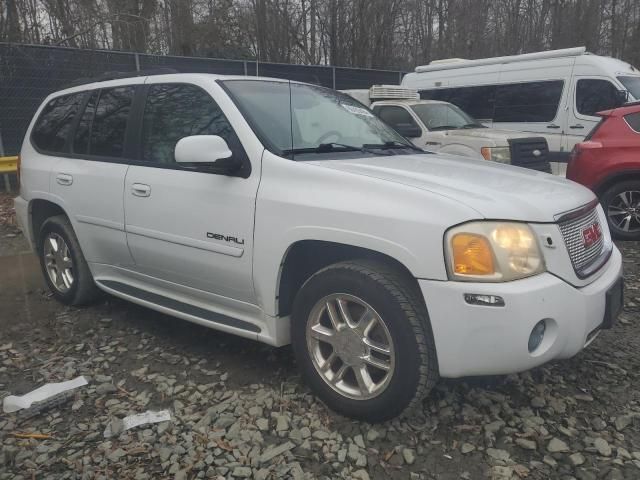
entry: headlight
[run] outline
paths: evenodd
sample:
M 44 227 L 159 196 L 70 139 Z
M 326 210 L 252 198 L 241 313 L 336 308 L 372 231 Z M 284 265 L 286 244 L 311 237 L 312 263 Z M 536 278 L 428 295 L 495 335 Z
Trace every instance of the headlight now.
M 511 159 L 510 147 L 482 147 L 481 152 L 482 156 L 487 160 L 489 160 L 501 163 L 510 163 Z
M 545 271 L 544 260 L 532 229 L 527 224 L 511 222 L 479 221 L 460 225 L 449 230 L 445 236 L 445 245 L 449 277 L 453 280 L 470 281 L 499 282 L 514 280 L 534 275 Z

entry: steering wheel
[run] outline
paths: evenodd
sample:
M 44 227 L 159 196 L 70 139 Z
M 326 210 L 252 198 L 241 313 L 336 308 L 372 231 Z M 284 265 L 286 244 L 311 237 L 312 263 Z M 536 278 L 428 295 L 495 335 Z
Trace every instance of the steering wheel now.
M 337 136 L 336 140 L 338 140 L 343 137 L 342 136 L 340 132 L 333 130 L 328 132 L 327 132 L 317 139 L 315 143 L 318 144 L 327 143 L 324 141 L 332 136 Z

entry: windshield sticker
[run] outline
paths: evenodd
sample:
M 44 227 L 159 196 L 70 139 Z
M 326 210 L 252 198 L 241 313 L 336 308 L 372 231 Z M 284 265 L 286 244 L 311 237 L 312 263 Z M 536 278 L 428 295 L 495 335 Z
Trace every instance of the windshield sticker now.
M 375 116 L 371 113 L 367 109 L 351 105 L 345 104 L 339 104 L 348 111 L 354 114 L 364 116 L 371 117 Z

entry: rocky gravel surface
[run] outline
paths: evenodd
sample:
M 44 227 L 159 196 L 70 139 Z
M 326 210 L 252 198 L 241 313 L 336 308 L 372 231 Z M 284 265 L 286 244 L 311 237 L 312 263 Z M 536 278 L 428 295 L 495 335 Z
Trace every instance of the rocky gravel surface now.
M 110 298 L 84 309 L 67 308 L 52 300 L 44 288 L 35 260 L 27 255 L 14 255 L 26 248 L 19 237 L 3 237 L 14 231 L 0 226 L 0 312 L 0 396 L 25 393 L 48 382 L 57 382 L 84 375 L 90 383 L 77 389 L 67 402 L 29 418 L 16 413 L 0 415 L 0 480 L 53 479 L 281 479 L 519 479 L 640 479 L 640 244 L 629 242 L 620 245 L 625 257 L 626 307 L 615 329 L 603 332 L 589 348 L 568 361 L 555 362 L 525 373 L 503 377 L 442 381 L 413 415 L 374 426 L 335 415 L 312 396 L 298 378 L 290 348 L 276 349 L 213 331 Z M 104 431 L 127 415 L 169 409 L 171 421 L 136 427 L 105 438 Z

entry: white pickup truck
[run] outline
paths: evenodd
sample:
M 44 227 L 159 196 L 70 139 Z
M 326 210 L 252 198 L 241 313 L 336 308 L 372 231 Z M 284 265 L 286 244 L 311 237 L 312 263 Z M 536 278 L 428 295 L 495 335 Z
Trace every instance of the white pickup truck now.
M 487 127 L 456 106 L 448 102 L 433 100 L 421 100 L 417 90 L 391 85 L 375 85 L 369 89 L 351 90 L 342 91 L 370 108 L 378 116 L 398 132 L 420 147 L 432 151 L 500 162 L 551 173 L 551 166 L 548 160 L 548 145 L 544 137 L 535 136 L 510 130 L 500 130 Z
M 35 114 L 20 152 L 20 195 L 14 200 L 19 224 L 39 256 L 44 277 L 55 298 L 71 306 L 88 303 L 100 290 L 179 318 L 275 346 L 292 343 L 300 370 L 313 391 L 336 412 L 373 422 L 388 419 L 419 403 L 439 378 L 519 372 L 555 359 L 571 357 L 595 339 L 601 329 L 611 327 L 622 305 L 621 255 L 611 240 L 604 213 L 593 193 L 578 184 L 539 172 L 457 156 L 444 156 L 419 150 L 350 96 L 322 87 L 277 79 L 191 74 L 127 77 L 79 85 L 48 96 Z

